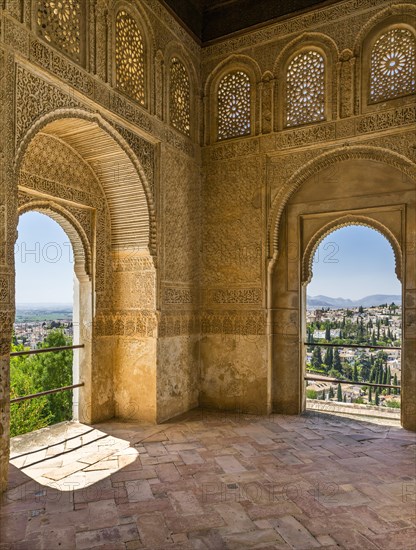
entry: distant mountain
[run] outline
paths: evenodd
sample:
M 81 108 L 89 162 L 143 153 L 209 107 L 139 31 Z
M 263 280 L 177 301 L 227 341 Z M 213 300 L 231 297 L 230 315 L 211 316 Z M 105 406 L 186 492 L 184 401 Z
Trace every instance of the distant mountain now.
M 72 303 L 16 303 L 16 309 L 33 310 L 51 310 L 49 309 L 58 310 L 63 310 L 72 309 Z
M 322 295 L 314 296 L 307 296 L 307 304 L 308 308 L 329 308 L 333 309 L 359 307 L 360 306 L 367 307 L 371 307 L 380 305 L 385 303 L 390 304 L 393 302 L 398 305 L 401 305 L 402 300 L 400 295 L 389 295 L 377 294 L 364 297 L 358 300 L 354 300 L 342 298 L 343 297 L 334 298 Z
M 16 309 L 15 322 L 19 323 L 26 322 L 34 322 L 53 321 L 59 319 L 72 319 L 73 312 L 73 308 L 72 304 L 34 303 L 16 303 Z

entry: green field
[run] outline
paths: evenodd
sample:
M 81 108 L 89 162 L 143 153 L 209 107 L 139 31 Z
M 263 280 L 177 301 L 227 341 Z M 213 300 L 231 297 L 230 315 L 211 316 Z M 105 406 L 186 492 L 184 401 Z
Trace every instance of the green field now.
M 67 320 L 72 320 L 72 308 L 70 307 L 65 308 L 61 307 L 54 308 L 50 307 L 41 308 L 39 307 L 27 308 L 23 308 L 17 307 L 16 312 L 15 321 L 16 323 L 31 322 L 38 322 L 60 320 L 64 319 Z

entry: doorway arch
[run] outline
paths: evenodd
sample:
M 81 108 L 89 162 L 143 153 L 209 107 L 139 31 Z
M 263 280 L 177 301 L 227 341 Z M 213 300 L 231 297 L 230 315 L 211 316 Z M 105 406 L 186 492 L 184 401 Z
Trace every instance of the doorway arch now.
M 366 388 L 361 387 L 359 393 L 356 384 L 377 381 L 370 378 L 370 367 L 379 352 L 387 353 L 385 357 L 396 358 L 389 366 L 397 368 L 401 355 L 401 305 L 403 300 L 401 278 L 401 251 L 396 239 L 384 225 L 362 216 L 344 216 L 321 228 L 311 239 L 305 250 L 302 264 L 302 331 L 304 341 L 313 344 L 302 346 L 305 376 L 314 378 L 317 374 L 351 381 L 345 386 L 341 384 L 345 402 L 367 403 Z M 333 384 L 318 392 L 318 399 L 337 398 Z M 319 410 L 322 406 L 322 402 L 307 401 L 303 406 Z M 385 302 L 399 304 L 399 317 L 395 308 L 380 307 Z M 330 298 L 341 297 L 354 301 L 337 303 Z M 312 392 L 321 386 L 323 380 L 312 382 Z M 383 388 L 378 388 L 377 399 L 385 400 Z M 391 384 L 386 363 L 384 383 Z M 377 362 L 377 371 L 372 371 L 371 375 L 382 375 Z M 401 380 L 401 367 L 393 372 Z M 355 412 L 366 415 L 366 411 L 358 407 Z M 317 295 L 318 302 L 313 305 L 310 299 Z M 372 297 L 374 301 L 362 300 L 366 296 Z M 350 345 L 360 346 L 364 349 L 353 349 Z M 386 415 L 393 409 L 383 408 Z M 388 298 L 387 294 L 395 294 L 394 298 Z M 337 356 L 336 365 L 332 354 Z M 327 403 L 331 408 L 333 400 Z M 369 349 L 379 345 L 379 349 Z M 389 397 L 384 404 L 389 405 Z
M 270 365 L 271 409 L 284 414 L 301 414 L 305 407 L 303 344 L 305 340 L 303 317 L 305 283 L 310 276 L 310 264 L 315 248 L 324 235 L 345 224 L 361 223 L 380 231 L 389 241 L 395 253 L 397 272 L 402 283 L 403 330 L 402 349 L 402 426 L 416 431 L 416 412 L 414 404 L 416 393 L 415 344 L 416 340 L 415 303 L 415 268 L 414 247 L 409 246 L 409 238 L 414 240 L 414 230 L 416 218 L 416 182 L 414 166 L 409 160 L 394 153 L 383 159 L 383 150 L 357 147 L 340 151 L 327 152 L 299 171 L 277 195 L 271 217 L 278 225 L 270 225 L 270 253 L 268 298 L 269 314 L 269 361 Z
M 81 109 L 57 109 L 38 119 L 27 132 L 18 146 L 15 161 L 15 168 L 18 179 L 18 200 L 20 209 L 43 209 L 73 235 L 77 275 L 80 282 L 80 299 L 81 317 L 85 319 L 84 308 L 88 313 L 83 342 L 89 345 L 90 369 L 85 369 L 85 385 L 81 392 L 84 396 L 80 419 L 88 423 L 100 421 L 115 416 L 155 421 L 156 401 L 156 270 L 155 261 L 156 247 L 155 214 L 152 184 L 124 135 L 100 115 Z M 141 343 L 142 354 L 136 352 L 139 338 Z
M 72 384 L 85 383 L 90 387 L 89 381 L 91 374 L 91 339 L 92 317 L 92 288 L 91 265 L 91 252 L 88 241 L 81 226 L 69 211 L 63 206 L 52 201 L 40 200 L 35 200 L 22 204 L 18 210 L 18 219 L 30 212 L 36 212 L 44 215 L 54 222 L 62 229 L 69 241 L 72 251 L 66 250 L 69 262 L 73 261 L 72 272 L 73 272 L 72 321 L 73 333 L 72 340 L 74 345 L 83 344 L 83 348 L 73 350 L 72 371 Z M 72 419 L 84 421 L 86 414 L 86 393 L 83 388 L 74 388 L 72 396 Z M 45 262 L 44 253 L 45 245 L 60 245 L 57 243 L 39 243 L 39 254 Z M 60 259 L 64 252 L 60 250 Z

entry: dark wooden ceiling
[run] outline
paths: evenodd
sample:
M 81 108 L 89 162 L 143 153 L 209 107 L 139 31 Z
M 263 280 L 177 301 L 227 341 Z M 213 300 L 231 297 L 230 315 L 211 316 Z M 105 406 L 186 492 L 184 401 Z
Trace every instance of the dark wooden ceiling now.
M 341 0 L 215 0 L 162 0 L 194 34 L 204 43 L 218 39 L 233 33 L 283 17 L 310 9 L 316 6 L 324 6 Z

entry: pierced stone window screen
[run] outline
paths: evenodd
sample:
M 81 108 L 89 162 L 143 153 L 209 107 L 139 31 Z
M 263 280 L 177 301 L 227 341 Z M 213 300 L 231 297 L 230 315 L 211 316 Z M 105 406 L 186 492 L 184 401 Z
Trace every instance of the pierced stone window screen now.
M 233 71 L 224 76 L 220 82 L 218 88 L 217 98 L 218 118 L 218 140 L 222 140 L 235 137 L 247 135 L 251 134 L 251 85 L 249 76 L 244 71 Z
M 190 137 L 190 84 L 188 75 L 185 67 L 181 61 L 175 57 L 171 59 L 169 79 L 169 116 L 171 125 L 184 134 Z
M 371 53 L 369 100 L 370 104 L 410 94 L 416 92 L 416 41 L 414 36 L 408 29 L 397 28 L 391 30 L 379 37 L 375 43 Z
M 36 17 L 38 30 L 39 35 L 43 37 L 46 41 L 60 49 L 80 64 L 83 60 L 83 44 L 84 40 L 82 35 L 85 18 L 85 0 L 61 0 L 57 1 L 47 0 L 38 0 Z
M 117 14 L 116 18 L 115 33 L 115 54 L 116 76 L 116 87 L 130 97 L 142 105 L 145 105 L 146 100 L 145 85 L 145 65 L 144 42 L 139 28 L 134 18 L 124 10 L 120 10 Z
M 323 56 L 319 52 L 311 50 L 297 55 L 290 63 L 287 70 L 286 79 L 286 118 L 285 125 L 289 127 L 326 120 L 325 119 L 325 64 Z

